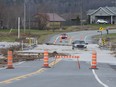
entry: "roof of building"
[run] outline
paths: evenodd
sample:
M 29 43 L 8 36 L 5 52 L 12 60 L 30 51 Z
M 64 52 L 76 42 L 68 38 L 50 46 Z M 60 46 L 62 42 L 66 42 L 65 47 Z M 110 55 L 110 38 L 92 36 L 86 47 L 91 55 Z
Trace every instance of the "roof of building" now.
M 98 11 L 102 11 L 98 14 L 108 15 L 116 15 L 116 7 L 109 7 L 105 6 L 107 7 L 99 7 L 99 8 L 95 10 L 93 9 L 94 10 L 89 10 L 87 13 L 87 15 L 92 15 L 98 12 Z M 104 13 L 105 13 L 106 14 L 104 14 Z
M 78 16 L 79 18 L 79 14 L 77 13 L 65 13 L 67 14 L 63 14 L 62 17 L 66 19 L 66 20 L 77 19 Z
M 49 17 L 49 21 L 64 21 L 66 20 L 57 14 L 55 13 L 47 13 L 45 14 Z
M 36 17 L 42 17 L 47 18 L 48 21 L 53 22 L 62 22 L 66 20 L 57 14 L 55 13 L 39 13 L 37 14 L 36 15 L 34 20 L 36 20 Z

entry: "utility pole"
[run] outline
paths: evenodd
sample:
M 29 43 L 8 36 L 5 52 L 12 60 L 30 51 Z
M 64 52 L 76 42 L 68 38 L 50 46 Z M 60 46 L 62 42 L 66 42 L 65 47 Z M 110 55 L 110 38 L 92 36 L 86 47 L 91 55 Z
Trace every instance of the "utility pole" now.
M 26 26 L 26 0 L 24 0 L 24 32 L 25 34 Z
M 81 28 L 82 30 L 82 25 L 83 13 L 83 1 L 81 0 L 81 4 L 80 11 L 80 18 Z
M 55 30 L 55 23 L 54 22 L 55 22 L 54 18 L 55 20 L 54 16 L 54 12 L 53 10 L 53 33 Z
M 29 35 L 30 33 L 30 20 L 31 22 L 30 17 L 30 8 L 31 2 L 29 0 L 28 10 L 29 8 Z
M 20 37 L 20 17 L 18 17 L 18 40 Z

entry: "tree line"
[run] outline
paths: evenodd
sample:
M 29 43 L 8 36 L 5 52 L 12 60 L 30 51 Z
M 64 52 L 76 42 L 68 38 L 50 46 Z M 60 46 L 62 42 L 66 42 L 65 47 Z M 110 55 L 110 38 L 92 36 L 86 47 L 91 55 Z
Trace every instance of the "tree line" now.
M 0 0 L 0 28 L 15 28 L 13 29 L 17 28 L 17 21 L 18 17 L 21 17 L 22 28 L 23 27 L 24 21 L 24 4 L 26 7 L 26 15 L 27 29 L 28 27 L 28 21 L 32 21 L 34 16 L 35 15 L 40 12 L 41 13 L 47 12 L 52 13 L 52 12 L 60 14 L 60 15 L 65 14 L 71 14 L 76 13 L 80 14 L 81 11 L 83 11 L 84 15 L 83 13 L 84 17 L 86 12 L 88 9 L 95 9 L 101 6 L 112 6 L 115 4 L 111 3 L 113 0 Z

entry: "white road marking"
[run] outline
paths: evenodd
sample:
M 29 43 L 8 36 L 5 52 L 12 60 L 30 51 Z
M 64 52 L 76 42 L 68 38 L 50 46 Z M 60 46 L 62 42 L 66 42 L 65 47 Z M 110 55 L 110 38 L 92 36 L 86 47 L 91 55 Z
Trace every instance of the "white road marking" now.
M 86 35 L 84 39 L 85 43 L 86 42 L 88 35 Z
M 97 74 L 96 74 L 94 69 L 92 69 L 92 71 L 96 79 L 99 83 L 105 87 L 110 87 L 104 83 L 98 78 Z
M 94 34 L 89 34 L 91 35 L 86 35 L 84 39 L 85 42 L 89 41 L 93 41 L 92 40 L 88 40 L 86 39 Z
M 4 68 L 0 68 L 0 70 L 6 69 Z
M 24 61 L 20 62 L 13 65 L 19 65 L 25 62 L 26 61 Z M 3 70 L 7 68 L 5 66 L 4 68 L 0 68 L 0 70 Z
M 14 65 L 19 65 L 25 62 L 26 61 L 21 61 L 23 62 L 20 62 Z

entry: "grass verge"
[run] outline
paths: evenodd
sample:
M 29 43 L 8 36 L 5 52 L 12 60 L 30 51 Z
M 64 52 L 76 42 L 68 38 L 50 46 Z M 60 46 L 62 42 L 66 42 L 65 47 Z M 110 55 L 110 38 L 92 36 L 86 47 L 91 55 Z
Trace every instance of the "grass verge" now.
M 26 29 L 25 34 L 24 31 L 25 30 L 21 29 L 21 37 L 19 38 L 32 37 L 36 37 L 39 43 L 41 43 L 45 42 L 45 41 L 50 35 L 57 34 L 65 32 L 72 32 L 84 30 L 98 30 L 100 26 L 101 28 L 101 26 L 104 27 L 111 27 L 116 28 L 116 25 L 104 24 L 93 24 L 91 25 L 74 26 L 65 26 L 63 30 L 56 30 L 53 32 L 52 30 L 46 31 L 48 30 L 40 30 L 30 29 Z M 16 41 L 16 40 L 18 37 L 17 33 L 18 33 L 17 29 L 11 29 L 13 30 L 6 29 L 2 30 L 1 28 L 0 33 L 0 41 L 5 41 L 12 42 Z
M 24 33 L 24 31 L 22 29 L 20 35 L 21 37 L 20 38 L 32 37 L 36 37 L 39 43 L 43 43 L 49 36 L 49 35 L 62 33 L 67 31 L 65 30 L 60 31 L 62 30 L 51 31 L 53 30 L 46 31 L 48 30 L 31 30 L 27 29 L 25 32 L 27 33 Z M 0 41 L 3 42 L 4 41 L 13 42 L 17 41 L 15 40 L 18 39 L 18 33 L 16 29 L 12 29 L 12 31 L 10 30 L 0 30 Z
M 112 43 L 116 43 L 116 33 L 110 33 L 112 34 L 108 34 L 102 35 L 103 38 L 105 39 L 109 38 Z M 98 40 L 98 39 L 102 36 L 98 35 L 93 37 L 95 38 L 94 39 Z

